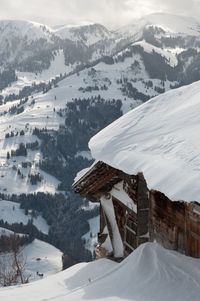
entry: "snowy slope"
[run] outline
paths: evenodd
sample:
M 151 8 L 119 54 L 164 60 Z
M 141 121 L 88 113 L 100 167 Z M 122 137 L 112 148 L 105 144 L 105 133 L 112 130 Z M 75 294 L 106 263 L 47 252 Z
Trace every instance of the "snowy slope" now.
M 83 43 L 88 46 L 90 46 L 96 43 L 101 40 L 104 40 L 116 37 L 116 34 L 110 31 L 101 24 L 86 23 L 81 25 L 72 25 L 68 24 L 60 25 L 53 27 L 52 28 L 44 24 L 26 20 L 0 20 L 0 29 L 1 33 L 0 38 L 0 42 L 5 42 L 5 39 L 9 37 L 14 37 L 25 38 L 28 43 L 34 40 L 44 39 L 49 42 L 53 42 L 54 38 L 57 37 L 61 38 L 63 40 L 68 39 L 75 42 L 79 41 Z
M 63 50 L 58 50 L 55 55 L 54 60 L 51 61 L 50 66 L 49 68 L 45 70 L 40 73 L 22 72 L 18 71 L 16 72 L 17 76 L 17 81 L 13 82 L 10 86 L 4 89 L 0 94 L 4 97 L 8 95 L 13 93 L 17 95 L 18 95 L 20 90 L 21 90 L 26 86 L 30 86 L 34 84 L 38 84 L 42 82 L 47 84 L 50 80 L 55 78 L 61 74 L 66 74 L 72 71 L 73 67 L 74 66 L 66 66 L 65 64 Z
M 125 301 L 131 300 L 138 301 L 172 301 L 170 300 L 182 301 L 199 300 L 200 288 L 200 263 L 198 259 L 190 258 L 172 251 L 165 250 L 157 244 L 148 243 L 142 245 L 121 263 L 115 263 L 105 259 L 101 259 L 95 262 L 78 264 L 62 272 L 37 282 L 15 288 L 0 288 L 0 299 L 11 301 L 20 301 L 25 300 L 30 301 L 71 300 L 105 300 L 114 301 L 118 300 Z
M 152 97 L 158 94 L 156 87 L 164 88 L 169 91 L 171 82 L 167 80 L 165 82 L 155 78 L 151 79 L 151 85 L 148 85 L 150 78 L 146 70 L 141 56 L 138 52 L 132 57 L 126 57 L 123 61 L 117 60 L 126 50 L 113 56 L 116 61 L 114 64 L 99 63 L 92 68 L 86 68 L 77 74 L 72 75 L 59 82 L 57 87 L 50 90 L 45 94 L 39 93 L 32 95 L 24 106 L 24 111 L 19 114 L 11 114 L 7 111 L 14 105 L 19 105 L 20 100 L 9 102 L 0 106 L 1 121 L 0 128 L 0 144 L 2 151 L 0 157 L 1 170 L 0 185 L 2 190 L 8 189 L 8 184 L 13 177 L 15 179 L 13 187 L 9 187 L 10 193 L 31 192 L 44 191 L 54 193 L 59 183 L 54 177 L 50 176 L 43 172 L 37 167 L 37 163 L 43 158 L 39 151 L 29 151 L 26 160 L 22 157 L 11 160 L 6 159 L 7 152 L 17 148 L 19 142 L 26 143 L 30 141 L 34 142 L 38 139 L 31 134 L 35 127 L 58 130 L 60 124 L 64 124 L 64 119 L 57 114 L 59 110 L 65 108 L 67 102 L 77 98 L 90 98 L 99 95 L 106 100 L 119 99 L 122 101 L 122 109 L 124 113 L 137 106 L 142 103 L 139 95 Z M 47 81 L 52 71 L 55 76 L 62 66 L 64 58 L 61 50 L 57 55 L 49 70 L 37 75 L 35 80 L 33 75 L 26 73 L 21 73 L 19 81 L 8 88 L 2 91 L 2 95 L 19 91 L 25 82 L 30 83 L 34 80 L 39 82 L 39 79 Z M 34 186 L 29 184 L 28 180 L 24 181 L 16 175 L 17 171 L 12 169 L 13 165 L 20 169 L 23 161 L 30 161 L 34 164 L 31 169 L 23 170 L 23 174 L 27 177 L 28 172 L 39 172 L 43 177 L 43 181 Z M 159 53 L 168 60 L 170 65 L 177 65 L 176 55 L 151 45 L 144 41 L 136 42 L 136 46 L 140 45 L 148 53 L 153 50 Z M 5 140 L 5 134 L 12 131 L 15 133 L 23 129 L 26 134 L 22 137 L 13 137 Z M 124 92 L 127 88 L 127 82 L 137 94 Z M 137 60 L 139 67 L 132 67 Z M 35 103 L 32 104 L 33 99 Z
M 17 65 L 26 61 L 26 65 L 28 65 L 27 61 L 30 57 L 34 58 L 35 55 L 43 48 L 45 51 L 49 49 L 54 48 L 54 35 L 52 30 L 48 26 L 41 24 L 29 21 L 21 20 L 0 20 L 0 42 L 1 46 L 0 53 L 0 66 L 8 69 L 10 64 L 11 68 L 16 68 L 16 64 Z M 41 57 L 39 58 L 37 62 L 41 61 Z
M 129 66 L 133 60 L 117 64 L 111 66 L 104 63 L 101 63 L 96 66 L 96 72 L 94 76 L 90 68 L 83 70 L 79 75 L 75 74 L 59 82 L 57 87 L 50 90 L 44 94 L 42 92 L 32 95 L 24 105 L 24 111 L 19 114 L 10 114 L 9 111 L 13 106 L 19 106 L 21 100 L 10 101 L 0 106 L 1 121 L 0 126 L 0 146 L 1 150 L 0 159 L 0 189 L 9 193 L 22 193 L 42 191 L 54 193 L 59 183 L 58 180 L 42 171 L 37 165 L 42 158 L 42 155 L 39 150 L 32 151 L 28 150 L 27 157 L 13 157 L 7 161 L 7 152 L 11 152 L 11 150 L 16 150 L 20 143 L 32 143 L 37 141 L 40 145 L 39 139 L 31 133 L 35 127 L 42 129 L 44 128 L 56 130 L 59 128 L 59 125 L 64 123 L 64 118 L 60 117 L 57 113 L 60 109 L 64 109 L 68 101 L 73 101 L 74 98 L 89 98 L 100 95 L 107 100 L 120 99 L 123 101 L 123 108 L 124 112 L 128 111 L 130 107 L 134 107 L 141 103 L 141 101 L 124 96 L 120 88 L 116 81 L 126 74 L 128 74 Z M 29 85 L 34 81 L 37 81 L 32 73 L 20 73 L 20 78 L 18 82 L 14 83 L 8 88 L 2 91 L 3 96 L 10 93 L 18 93 L 25 83 Z M 61 51 L 55 59 L 57 68 L 51 67 L 45 77 L 45 72 L 37 75 L 42 80 L 47 81 L 53 71 L 55 76 L 57 71 L 62 67 L 63 55 Z M 31 172 L 40 173 L 43 178 L 42 182 L 31 186 L 27 176 Z M 99 85 L 99 90 L 93 91 L 83 91 L 79 88 L 87 89 L 88 86 L 94 86 Z M 22 169 L 22 162 L 32 162 L 32 168 Z M 4 136 L 12 131 L 15 137 L 10 137 L 6 140 Z M 16 174 L 19 168 L 25 178 L 23 179 Z M 21 136 L 15 135 L 24 129 L 25 135 Z M 103 85 L 107 86 L 107 90 L 100 90 Z M 142 85 L 138 84 L 138 89 L 143 89 Z M 13 185 L 8 185 L 14 178 Z M 152 96 L 155 95 L 152 88 L 151 90 Z M 85 154 L 77 154 L 77 156 L 85 156 Z M 155 80 L 155 83 L 160 81 Z
M 103 25 L 99 24 L 88 24 L 86 25 L 79 26 L 75 26 L 65 25 L 61 26 L 54 31 L 54 33 L 63 39 L 71 39 L 69 40 L 81 42 L 88 46 L 90 46 L 102 40 L 113 38 L 117 35 L 107 30 Z
M 1 45 L 0 54 L 0 71 L 2 69 L 11 67 L 20 71 L 29 71 L 35 73 L 48 69 L 50 64 L 53 60 L 56 52 L 63 50 L 65 53 L 65 58 L 66 60 L 63 67 L 67 64 L 73 63 L 75 67 L 78 62 L 86 62 L 91 61 L 94 56 L 96 59 L 111 52 L 110 50 L 115 47 L 115 39 L 117 35 L 111 32 L 102 25 L 98 24 L 91 24 L 73 27 L 68 25 L 59 26 L 55 29 L 43 24 L 22 20 L 0 20 L 0 41 Z M 104 41 L 106 45 L 105 48 Z
M 45 242 L 41 241 L 37 239 L 33 239 L 35 240 L 30 244 L 25 247 L 22 252 L 23 256 L 26 260 L 27 263 L 26 268 L 26 273 L 31 276 L 29 280 L 31 281 L 29 282 L 35 281 L 41 279 L 41 276 L 37 275 L 37 272 L 45 277 L 49 276 L 61 271 L 62 269 L 62 255 L 63 255 L 61 251 L 53 246 Z
M 42 171 L 38 166 L 39 161 L 42 159 L 42 155 L 39 150 L 28 150 L 28 153 L 26 157 L 21 156 L 13 157 L 9 160 L 6 159 L 7 153 L 17 149 L 20 143 L 33 143 L 37 141 L 40 145 L 40 142 L 38 138 L 32 134 L 34 128 L 58 129 L 60 124 L 64 123 L 64 118 L 61 118 L 57 113 L 58 110 L 65 107 L 67 99 L 66 98 L 68 88 L 64 87 L 59 88 L 54 88 L 45 94 L 39 93 L 30 98 L 24 105 L 24 111 L 20 114 L 11 114 L 8 112 L 11 107 L 19 105 L 20 99 L 12 102 L 8 102 L 0 107 L 0 115 L 2 112 L 0 128 L 0 146 L 1 150 L 0 159 L 0 189 L 9 193 L 17 193 L 28 192 L 30 193 L 39 191 L 55 193 L 54 192 L 60 182 L 55 178 Z M 31 185 L 27 175 L 30 173 L 40 173 L 43 180 L 36 185 Z M 32 166 L 27 168 L 22 167 L 22 162 L 30 162 Z M 15 135 L 5 140 L 6 133 L 11 133 L 11 130 Z M 22 178 L 17 173 L 18 168 L 26 178 Z M 26 134 L 20 137 L 19 133 L 22 129 Z M 31 103 L 34 99 L 35 104 Z M 10 184 L 12 180 L 13 185 Z
M 0 40 L 1 45 L 4 46 L 4 43 L 6 43 L 6 39 L 13 37 L 17 37 L 26 38 L 28 42 L 30 42 L 34 40 L 42 39 L 42 38 L 47 40 L 48 42 L 51 41 L 52 36 L 52 32 L 53 32 L 51 28 L 43 24 L 38 23 L 30 21 L 20 20 L 0 20 L 0 27 L 1 31 Z
M 32 134 L 32 132 L 28 132 L 25 136 L 16 136 L 8 138 L 4 140 L 5 133 L 12 131 L 16 132 L 24 129 L 24 125 L 23 120 L 19 119 L 19 123 L 17 122 L 17 118 L 5 119 L 1 117 L 2 119 L 0 139 L 1 154 L 0 157 L 0 191 L 6 193 L 10 194 L 14 193 L 17 194 L 24 193 L 45 192 L 49 192 L 54 193 L 56 188 L 60 182 L 54 177 L 41 170 L 38 166 L 39 160 L 41 160 L 42 156 L 39 150 L 28 150 L 28 153 L 26 157 L 22 156 L 17 156 L 12 157 L 8 160 L 6 156 L 7 152 L 17 149 L 20 143 L 32 143 L 38 140 Z M 36 174 L 39 173 L 43 179 L 35 185 L 31 185 L 28 175 L 31 174 Z M 26 168 L 21 165 L 26 162 L 32 165 Z M 12 124 L 13 128 L 8 126 Z M 20 170 L 20 174 L 18 174 L 18 170 Z M 37 123 L 34 124 L 37 126 Z
M 51 245 L 45 242 L 41 241 L 37 239 L 34 239 L 33 242 L 25 246 L 20 253 L 19 258 L 25 264 L 24 275 L 29 278 L 29 282 L 31 282 L 42 279 L 61 271 L 62 269 L 62 252 L 58 249 Z M 9 262 L 9 259 L 12 259 L 12 253 L 0 253 L 0 261 L 4 261 Z M 10 236 L 14 232 L 1 228 L 0 229 L 0 235 L 6 235 Z M 17 233 L 19 236 L 23 235 Z
M 200 100 L 200 81 L 191 85 L 174 90 L 154 98 L 145 104 L 131 111 L 116 121 L 100 132 L 90 140 L 89 146 L 94 158 L 105 162 L 130 174 L 136 174 L 139 172 L 143 172 L 150 189 L 156 189 L 164 193 L 173 200 L 200 201 L 200 190 L 199 186 L 200 168 L 199 170 L 200 162 L 199 156 L 200 150 L 199 134 L 200 128 L 199 122 Z
M 139 45 L 143 48 L 146 53 L 152 53 L 153 51 L 161 55 L 161 57 L 162 57 L 166 58 L 166 62 L 173 67 L 175 67 L 176 66 L 178 62 L 177 57 L 177 50 L 174 51 L 170 49 L 164 48 L 166 49 L 162 49 L 155 46 L 146 42 L 147 41 L 141 40 L 143 41 L 136 42 L 131 45 Z
M 23 209 L 20 209 L 20 204 L 18 203 L 7 201 L 0 200 L 0 219 L 10 224 L 17 223 L 22 223 L 25 225 L 27 225 L 30 220 L 33 220 L 33 224 L 37 229 L 45 234 L 48 234 L 49 228 L 49 227 L 44 219 L 40 216 L 34 217 L 30 214 L 25 215 L 25 213 Z

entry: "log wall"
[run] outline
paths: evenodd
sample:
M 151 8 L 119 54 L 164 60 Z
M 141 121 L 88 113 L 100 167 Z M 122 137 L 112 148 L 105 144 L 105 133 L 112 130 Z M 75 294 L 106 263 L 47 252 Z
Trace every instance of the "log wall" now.
M 173 202 L 160 192 L 156 191 L 152 191 L 151 194 L 150 235 L 150 240 L 153 241 L 155 240 L 168 249 L 172 249 L 187 255 L 194 257 L 200 258 L 200 205 L 197 203 L 192 203 L 188 204 L 184 202 Z
M 187 246 L 188 250 L 187 251 L 189 256 L 200 258 L 200 204 L 193 202 L 188 205 L 187 220 L 186 226 L 187 228 L 186 232 L 187 236 Z

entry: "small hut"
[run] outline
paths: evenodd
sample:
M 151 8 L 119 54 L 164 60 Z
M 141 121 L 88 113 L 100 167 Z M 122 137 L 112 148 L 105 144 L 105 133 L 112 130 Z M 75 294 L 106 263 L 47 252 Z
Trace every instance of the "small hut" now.
M 116 258 L 124 258 L 142 243 L 149 241 L 156 241 L 166 248 L 172 249 L 187 255 L 200 258 L 200 141 L 199 137 L 200 129 L 200 121 L 199 117 L 200 107 L 200 85 L 196 83 L 190 86 L 168 92 L 151 100 L 143 105 L 123 116 L 92 138 L 89 144 L 93 157 L 96 158 L 96 163 L 73 184 L 74 191 L 94 202 L 100 202 L 100 227 L 98 238 L 102 254 Z
M 148 241 L 156 241 L 165 247 L 171 249 L 176 250 L 187 255 L 200 258 L 200 205 L 197 201 L 188 203 L 181 201 L 172 201 L 159 191 L 148 189 L 145 179 L 142 173 L 135 175 L 130 175 L 99 161 L 82 177 L 73 185 L 74 191 L 92 202 L 96 202 L 100 203 L 100 223 L 98 237 L 98 242 L 101 248 L 99 252 L 105 255 L 115 258 L 124 258 L 141 244 Z

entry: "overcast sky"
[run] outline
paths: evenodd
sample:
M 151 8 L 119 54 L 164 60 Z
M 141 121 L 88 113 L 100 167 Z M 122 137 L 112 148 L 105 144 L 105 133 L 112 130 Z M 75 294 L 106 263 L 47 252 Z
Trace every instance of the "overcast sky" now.
M 103 24 L 111 29 L 120 27 L 129 23 L 136 18 L 143 16 L 143 15 L 155 12 L 164 12 L 195 17 L 200 19 L 200 0 L 0 0 L 0 19 L 25 19 L 47 24 L 47 25 L 66 24 L 80 24 L 86 22 L 94 22 Z

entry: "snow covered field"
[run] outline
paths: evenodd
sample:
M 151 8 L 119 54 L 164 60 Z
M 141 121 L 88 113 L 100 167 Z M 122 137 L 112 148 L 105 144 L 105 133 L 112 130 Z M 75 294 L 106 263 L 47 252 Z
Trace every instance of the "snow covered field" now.
M 37 229 L 45 234 L 48 234 L 49 228 L 49 227 L 45 220 L 40 215 L 36 217 L 32 217 L 32 215 L 30 214 L 25 215 L 25 211 L 22 209 L 20 209 L 20 204 L 18 203 L 8 201 L 0 200 L 0 220 L 1 218 L 4 222 L 8 222 L 9 224 L 18 223 L 22 222 L 25 226 L 31 220 L 33 220 L 33 224 Z
M 62 253 L 60 250 L 49 244 L 44 242 L 37 239 L 33 239 L 35 240 L 30 244 L 25 247 L 22 252 L 23 256 L 27 263 L 26 266 L 25 271 L 26 269 L 26 274 L 31 275 L 29 280 L 30 282 L 38 280 L 42 279 L 41 278 L 49 276 L 61 271 L 62 269 Z M 43 276 L 42 277 L 37 274 L 43 274 Z
M 30 276 L 29 282 L 32 282 L 54 274 L 62 270 L 62 257 L 63 253 L 58 249 L 50 244 L 35 238 L 32 242 L 22 248 L 22 251 L 21 251 L 18 259 L 25 263 L 24 275 Z M 24 210 L 20 209 L 18 203 L 11 202 L 7 201 L 0 201 L 0 219 L 11 224 L 16 222 L 26 224 L 31 218 L 31 214 L 25 215 Z M 45 234 L 48 234 L 49 227 L 44 219 L 40 216 L 36 217 L 38 218 L 33 218 L 33 223 L 39 230 Z M 4 228 L 0 227 L 0 236 L 10 236 L 14 234 L 14 232 Z M 13 256 L 8 253 L 0 253 L 0 261 Z M 25 234 L 19 233 L 15 233 L 20 236 L 22 236 Z M 40 275 L 43 274 L 43 276 Z
M 41 241 L 37 239 L 34 239 L 33 242 L 25 246 L 20 253 L 19 257 L 19 261 L 25 265 L 24 272 L 25 277 L 29 278 L 29 282 L 31 282 L 42 279 L 61 271 L 62 269 L 62 252 L 58 249 L 51 245 L 45 242 Z M 7 262 L 9 263 L 13 257 L 12 253 L 0 253 L 0 261 Z M 0 228 L 0 235 L 10 235 L 14 232 L 1 228 Z M 18 234 L 21 236 L 24 234 Z M 8 268 L 9 271 L 9 265 Z
M 3 288 L 0 289 L 0 299 L 10 301 L 48 301 L 52 300 L 57 301 L 101 300 L 114 301 L 118 300 L 125 301 L 188 301 L 199 301 L 200 289 L 200 260 L 181 255 L 173 251 L 166 250 L 155 243 L 148 243 L 142 245 L 121 263 L 116 263 L 105 259 L 101 259 L 94 262 L 78 264 L 64 271 L 57 274 L 36 282 L 22 286 Z

